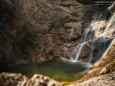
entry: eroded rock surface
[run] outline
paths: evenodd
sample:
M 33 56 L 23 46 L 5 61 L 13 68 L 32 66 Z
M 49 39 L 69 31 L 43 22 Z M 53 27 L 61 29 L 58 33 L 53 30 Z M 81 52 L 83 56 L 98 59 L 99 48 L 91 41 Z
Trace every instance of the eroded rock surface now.
M 95 63 L 98 59 L 99 61 L 99 59 L 103 53 L 107 48 L 111 40 L 115 38 L 115 9 L 114 7 L 115 3 L 113 3 L 113 4 L 101 13 L 97 19 L 92 20 L 92 22 L 90 24 L 89 28 L 86 29 L 81 39 L 82 39 L 81 43 L 78 44 L 74 50 L 72 54 L 72 58 L 75 60 L 79 60 L 86 61 L 86 62 L 90 61 L 90 63 Z M 111 10 L 112 8 L 112 12 Z
M 38 74 L 34 74 L 32 78 L 30 78 L 30 79 L 25 76 L 24 76 L 20 74 L 10 73 L 1 73 L 0 76 L 0 86 L 65 86 L 63 84 L 59 82 L 49 78 L 49 77 Z
M 114 41 L 113 41 L 111 46 L 108 51 L 104 54 L 101 60 L 95 64 L 93 68 L 80 80 L 78 81 L 81 82 L 86 81 L 87 80 L 93 77 L 94 77 L 108 73 L 110 73 L 114 71 L 115 71 L 115 38 Z
M 82 82 L 84 83 L 70 85 L 68 86 L 115 86 L 115 72 L 111 72 L 113 73 L 103 75 L 89 79 L 89 80 Z
M 90 5 L 84 5 L 79 3 L 75 0 L 57 0 L 59 1 L 53 0 L 1 0 L 0 3 L 0 19 L 1 17 L 0 24 L 0 54 L 0 63 L 3 64 L 16 64 L 33 61 L 43 61 L 45 60 L 63 56 L 70 57 L 70 54 L 73 48 L 79 41 L 83 33 L 84 29 L 92 19 L 93 14 L 99 14 L 100 9 L 98 9 L 98 7 Z M 72 47 L 67 47 L 63 46 L 66 44 L 73 45 Z M 67 51 L 69 52 L 67 54 L 66 50 Z

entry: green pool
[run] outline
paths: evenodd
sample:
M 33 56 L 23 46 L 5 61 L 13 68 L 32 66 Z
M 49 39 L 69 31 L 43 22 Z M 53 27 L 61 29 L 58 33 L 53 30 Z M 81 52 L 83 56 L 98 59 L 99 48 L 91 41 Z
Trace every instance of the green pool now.
M 42 63 L 26 64 L 27 65 L 23 64 L 25 65 L 19 65 L 12 67 L 7 68 L 3 71 L 8 72 L 10 72 L 21 73 L 29 77 L 30 77 L 36 73 L 45 75 L 50 77 L 56 80 L 61 81 L 71 81 L 79 79 L 83 76 L 83 71 L 87 69 L 83 64 L 78 63 L 74 63 L 58 60 L 49 60 L 51 61 L 47 61 Z

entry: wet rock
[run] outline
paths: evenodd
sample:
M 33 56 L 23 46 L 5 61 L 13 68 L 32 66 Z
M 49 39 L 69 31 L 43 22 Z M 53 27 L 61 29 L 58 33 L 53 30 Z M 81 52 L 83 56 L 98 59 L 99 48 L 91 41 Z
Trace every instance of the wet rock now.
M 94 63 L 97 61 L 98 57 L 100 57 L 100 55 L 104 52 L 102 51 L 106 49 L 106 45 L 107 47 L 108 45 L 109 44 L 111 40 L 110 39 L 102 38 L 96 38 L 91 40 L 90 40 L 86 42 L 82 43 L 78 45 L 77 45 L 72 54 L 72 57 L 75 58 L 76 58 L 77 54 L 79 54 L 79 61 L 81 59 L 83 61 L 88 62 L 88 61 L 91 57 L 91 62 Z M 101 52 L 100 50 L 101 48 Z M 80 53 L 77 53 L 78 52 Z
M 103 32 L 106 27 L 107 23 L 107 21 L 95 21 L 91 23 L 91 28 L 95 30 L 97 29 L 97 31 L 102 31 Z
M 115 70 L 115 52 L 114 54 L 115 48 L 115 39 L 113 39 L 112 43 L 109 48 L 105 53 L 100 61 L 98 61 L 95 65 L 94 63 L 94 67 L 89 71 L 87 73 L 82 79 L 78 81 L 73 83 L 73 84 L 67 86 L 114 86 L 115 84 L 115 83 L 112 82 L 114 82 Z
M 94 20 L 90 25 L 90 27 L 91 27 L 94 32 L 95 30 L 95 35 L 93 35 L 97 38 L 101 37 L 110 38 L 114 38 L 115 36 L 114 37 L 115 33 L 114 34 L 115 30 L 114 28 L 115 26 L 114 24 L 115 18 L 114 6 L 115 4 L 114 2 L 110 7 L 109 6 L 107 10 L 103 12 L 101 16 L 105 16 L 109 15 L 107 19 L 106 18 L 104 19 L 100 17 L 98 20 Z M 113 10 L 114 11 L 110 12 L 111 8 Z M 106 12 L 106 11 L 108 11 L 107 15 Z
M 86 29 L 81 40 L 81 43 L 78 44 L 73 51 L 71 58 L 73 58 L 75 60 L 81 60 L 87 62 L 94 63 L 98 60 L 99 60 L 103 53 L 107 48 L 107 47 L 112 39 L 114 39 L 114 35 L 115 29 L 114 30 L 115 25 L 114 20 L 115 22 L 115 12 L 111 13 L 111 15 L 108 14 L 110 14 L 108 9 L 104 10 L 98 18 L 93 20 L 89 27 L 89 28 Z M 113 5 L 107 8 L 111 8 L 112 10 L 112 6 L 114 10 L 114 2 Z M 108 17 L 108 18 L 105 17 L 109 16 Z
M 92 69 L 92 70 L 89 71 L 88 74 L 87 74 L 79 81 L 81 82 L 89 79 L 93 77 L 100 76 L 98 75 L 110 73 L 114 71 L 115 71 L 115 52 L 114 54 L 115 48 L 115 41 L 113 41 L 111 46 L 108 51 L 104 54 L 101 60 L 96 63 Z

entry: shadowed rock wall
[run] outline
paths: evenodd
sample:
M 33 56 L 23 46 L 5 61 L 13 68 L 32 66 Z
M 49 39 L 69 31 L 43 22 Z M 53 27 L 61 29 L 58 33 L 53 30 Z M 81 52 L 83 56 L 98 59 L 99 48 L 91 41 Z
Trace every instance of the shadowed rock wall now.
M 42 61 L 56 57 L 67 56 L 68 58 L 73 48 L 79 41 L 83 33 L 84 29 L 92 19 L 92 15 L 100 13 L 96 10 L 93 10 L 98 8 L 97 6 L 87 5 L 83 5 L 79 3 L 75 0 L 57 0 L 59 1 L 51 0 L 1 0 L 0 3 L 0 19 L 1 17 L 0 24 L 0 63 L 2 64 L 6 63 L 13 64 L 24 63 L 30 61 Z M 63 46 L 67 48 L 68 48 L 68 44 L 72 44 L 72 49 L 67 49 L 63 48 Z

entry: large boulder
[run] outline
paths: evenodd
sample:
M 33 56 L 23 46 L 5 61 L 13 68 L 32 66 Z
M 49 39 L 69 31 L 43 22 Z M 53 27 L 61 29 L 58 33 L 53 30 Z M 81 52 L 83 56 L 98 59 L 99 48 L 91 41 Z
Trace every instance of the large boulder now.
M 63 84 L 50 78 L 49 77 L 38 74 L 34 74 L 31 78 L 29 78 L 25 76 L 20 74 L 10 73 L 1 73 L 0 76 L 0 85 L 3 86 L 65 86 Z

